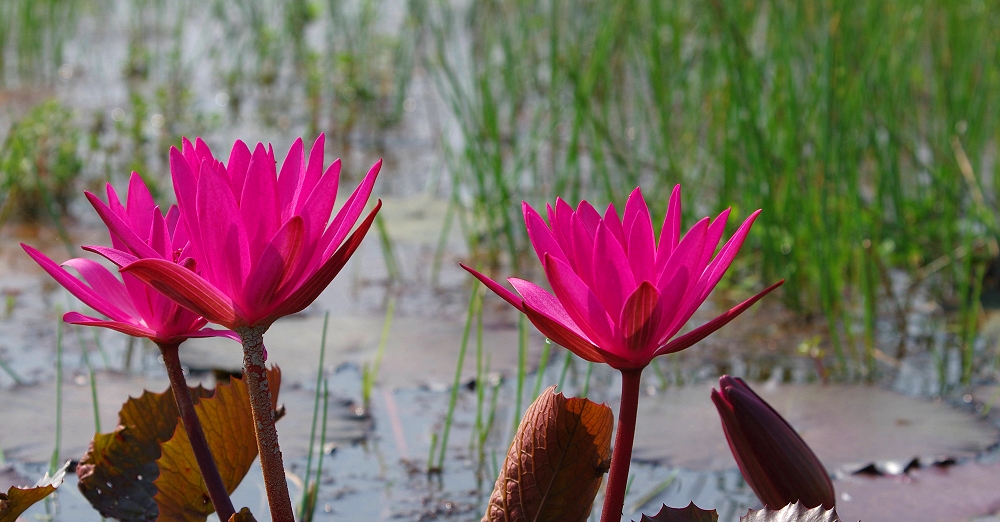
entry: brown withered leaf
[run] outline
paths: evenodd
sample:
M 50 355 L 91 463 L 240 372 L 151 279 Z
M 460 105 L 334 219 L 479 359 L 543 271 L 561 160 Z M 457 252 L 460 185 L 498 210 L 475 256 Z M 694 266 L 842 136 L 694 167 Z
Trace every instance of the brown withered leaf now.
M 238 513 L 235 513 L 230 517 L 229 522 L 257 522 L 253 515 L 247 507 L 243 507 Z
M 16 522 L 19 516 L 32 505 L 43 499 L 54 491 L 62 484 L 69 461 L 51 477 L 47 474 L 32 487 L 10 487 L 6 494 L 0 492 L 0 522 Z
M 130 522 L 144 522 L 157 520 L 158 511 L 153 497 L 157 492 L 153 482 L 160 474 L 155 460 L 160 457 L 160 443 L 169 440 L 178 424 L 179 417 L 172 391 L 168 388 L 164 393 L 145 392 L 138 398 L 128 398 L 119 413 L 119 424 L 112 433 L 96 434 L 87 452 L 77 466 L 78 487 L 94 508 L 104 517 Z M 200 386 L 189 390 L 196 404 L 202 398 L 210 396 L 211 392 Z
M 567 399 L 561 393 L 556 395 L 554 386 L 544 391 L 525 413 L 496 483 L 483 522 L 585 522 L 610 461 L 610 444 L 613 427 L 613 414 L 606 405 L 599 405 L 586 399 L 575 398 Z
M 258 455 L 251 408 L 246 385 L 242 379 L 231 379 L 229 383 L 217 385 L 213 396 L 201 399 L 195 407 L 209 446 L 227 491 L 231 494 L 237 487 Z M 161 455 L 156 461 L 160 474 L 154 482 L 157 492 L 154 496 L 161 520 L 192 522 L 203 522 L 214 510 L 184 427 L 178 423 L 171 439 L 160 445 Z M 269 386 L 272 391 L 272 411 L 276 403 L 280 385 L 280 370 L 275 367 L 268 371 Z
M 772 510 L 766 507 L 759 510 L 749 510 L 747 515 L 740 517 L 740 522 L 841 522 L 835 507 L 827 510 L 820 506 L 810 509 L 803 506 L 799 501 L 798 503 L 790 504 L 779 510 Z
M 643 514 L 639 522 L 718 522 L 719 516 L 716 510 L 704 510 L 698 507 L 692 502 L 684 508 L 673 508 L 663 505 L 660 511 L 655 515 L 651 517 Z

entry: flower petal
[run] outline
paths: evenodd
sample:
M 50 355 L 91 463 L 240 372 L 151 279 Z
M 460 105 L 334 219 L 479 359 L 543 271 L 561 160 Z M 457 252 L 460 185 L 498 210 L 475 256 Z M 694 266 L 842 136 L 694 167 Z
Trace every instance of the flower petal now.
M 159 254 L 154 250 L 145 242 L 146 238 L 141 238 L 134 232 L 129 223 L 116 213 L 96 196 L 89 192 L 85 192 L 85 195 L 97 212 L 108 228 L 110 233 L 121 241 L 133 253 L 139 257 L 159 257 Z M 148 238 L 149 229 L 145 232 Z
M 527 202 L 522 202 L 522 211 L 529 239 L 540 261 L 544 263 L 545 255 L 549 254 L 565 262 L 570 262 L 553 232 L 553 230 L 549 228 L 539 214 Z M 556 218 L 557 222 L 562 219 L 560 216 L 557 202 Z
M 661 230 L 659 240 L 657 251 L 658 255 L 657 260 L 657 272 L 662 272 L 662 264 L 666 262 L 680 241 L 681 213 L 682 210 L 680 197 L 681 187 L 678 183 L 673 189 L 669 200 L 668 207 Z
M 131 317 L 140 317 L 123 283 L 116 278 L 107 268 L 92 260 L 81 258 L 75 258 L 66 261 L 62 264 L 76 270 L 93 290 L 105 300 L 113 304 Z
M 126 207 L 131 227 L 141 239 L 148 239 L 152 225 L 153 212 L 156 205 L 146 185 L 141 177 L 136 172 L 132 172 L 130 176 Z
M 256 262 L 244 286 L 245 308 L 249 313 L 266 312 L 280 296 L 278 289 L 286 283 L 288 275 L 296 264 L 301 251 L 304 230 L 302 218 L 294 215 L 275 235 Z M 261 317 L 267 314 L 261 313 Z
M 519 310 L 522 310 L 522 299 L 518 296 L 495 281 L 464 264 L 460 263 L 461 267 L 470 273 L 491 290 L 506 301 Z
M 656 351 L 656 356 L 681 351 L 693 345 L 724 326 L 729 322 L 745 311 L 764 296 L 783 284 L 784 279 L 773 284 L 754 296 L 750 298 L 701 326 L 675 339 Z
M 240 325 L 237 323 L 239 315 L 231 298 L 203 278 L 192 271 L 175 263 L 160 259 L 142 259 L 122 268 L 121 271 L 135 276 L 166 296 L 208 320 L 231 328 Z
M 223 178 L 222 174 L 204 162 L 198 180 L 197 208 L 199 221 L 202 225 L 201 254 L 200 262 L 204 261 L 208 266 L 201 265 L 201 270 L 209 275 L 211 280 L 220 291 L 234 298 L 235 302 L 240 303 L 240 293 L 251 266 L 247 234 L 243 226 L 240 210 L 230 189 L 228 180 Z
M 586 335 L 589 339 L 609 352 L 615 344 L 615 326 L 601 302 L 591 289 L 587 287 L 565 262 L 550 255 L 546 255 L 543 266 L 554 293 L 568 314 Z
M 316 252 L 322 255 L 318 257 L 314 254 L 314 258 L 325 262 L 332 251 L 340 248 L 340 244 L 350 231 L 363 211 L 372 192 L 373 187 L 382 166 L 382 159 L 372 166 L 368 173 L 335 216 L 324 233 Z
M 600 300 L 609 315 L 616 318 L 620 315 L 624 302 L 637 286 L 627 258 L 622 246 L 613 236 L 609 229 L 603 223 L 598 226 L 594 244 L 592 265 L 595 271 L 593 279 L 594 286 L 592 290 Z M 599 276 L 596 271 L 601 271 Z
M 645 203 L 639 193 L 638 200 L 635 206 L 641 205 L 641 209 L 631 216 L 631 223 L 624 223 L 625 230 L 628 235 L 628 246 L 626 250 L 629 265 L 636 284 L 646 281 L 654 284 L 657 273 L 655 271 L 655 240 L 650 215 Z
M 238 211 L 245 229 L 248 243 L 250 267 L 260 258 L 262 251 L 278 230 L 283 222 L 279 196 L 279 182 L 276 176 L 273 163 L 271 164 L 263 146 L 259 143 L 255 149 L 247 171 L 247 177 Z
M 269 316 L 275 318 L 296 313 L 304 309 L 316 299 L 339 272 L 357 249 L 368 231 L 382 205 L 379 199 L 376 206 L 359 226 L 335 253 L 314 273 L 303 283 L 294 290 Z
M 522 298 L 523 304 L 556 321 L 569 330 L 589 343 L 593 343 L 567 312 L 565 308 L 555 296 L 529 281 L 512 277 L 508 280 Z
M 629 351 L 629 355 L 633 357 L 640 356 L 647 353 L 651 356 L 655 349 L 656 338 L 654 337 L 660 325 L 660 295 L 651 282 L 643 281 L 629 297 L 622 309 L 621 317 L 618 323 L 625 341 L 625 346 Z
M 629 362 L 613 354 L 606 352 L 588 341 L 558 322 L 533 309 L 529 306 L 525 305 L 524 313 L 532 323 L 541 333 L 554 342 L 571 351 L 578 356 L 590 362 L 603 363 L 609 364 L 617 368 L 628 367 Z
M 619 242 L 622 246 L 626 245 L 626 240 L 620 218 L 613 204 L 609 204 L 606 210 L 602 221 L 612 234 Z
M 67 312 L 63 317 L 63 321 L 70 324 L 101 327 L 110 329 L 136 337 L 155 339 L 157 336 L 156 332 L 149 328 L 136 324 L 118 321 L 111 321 L 98 319 L 83 315 L 77 312 Z
M 311 147 L 307 165 L 305 171 L 296 190 L 292 214 L 298 214 L 302 209 L 310 197 L 323 174 L 323 170 L 325 139 L 325 135 L 321 132 Z
M 127 252 L 107 247 L 92 245 L 81 246 L 83 250 L 92 252 L 102 256 L 118 266 L 119 268 L 138 260 L 139 258 Z
M 21 246 L 34 261 L 70 293 L 95 310 L 113 319 L 123 321 L 131 319 L 129 314 L 103 296 L 96 292 L 39 251 L 28 245 L 22 243 Z
M 275 203 L 280 205 L 279 214 L 282 223 L 288 220 L 293 213 L 296 194 L 300 188 L 305 168 L 303 152 L 303 143 L 300 136 L 292 144 L 286 156 L 276 180 L 277 186 Z
M 246 144 L 240 140 L 236 140 L 231 150 L 228 162 L 226 166 L 226 171 L 229 178 L 232 191 L 234 195 L 238 198 L 237 203 L 242 205 L 242 196 L 252 155 Z

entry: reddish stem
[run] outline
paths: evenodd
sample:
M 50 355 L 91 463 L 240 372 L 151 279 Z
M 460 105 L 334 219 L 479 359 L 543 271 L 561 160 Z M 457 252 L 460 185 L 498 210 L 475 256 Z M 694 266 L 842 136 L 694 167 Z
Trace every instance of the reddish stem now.
M 193 403 L 179 359 L 178 351 L 179 343 L 157 343 L 163 356 L 171 388 L 182 424 L 186 432 L 210 498 L 221 521 L 228 521 L 235 511 L 210 450 L 200 422 L 196 414 Z
M 642 368 L 631 370 L 622 370 L 622 393 L 615 442 L 602 513 L 601 522 L 620 522 L 622 514 L 626 487 L 627 485 L 636 423 L 638 399 L 640 388 L 640 379 Z
M 263 333 L 267 330 L 267 326 L 255 326 L 253 327 L 238 327 L 233 330 L 241 337 L 244 351 L 244 372 L 246 376 L 266 494 L 273 522 L 294 522 L 293 510 L 286 482 L 284 466 L 274 422 L 272 400 L 265 365 L 265 350 L 263 342 Z

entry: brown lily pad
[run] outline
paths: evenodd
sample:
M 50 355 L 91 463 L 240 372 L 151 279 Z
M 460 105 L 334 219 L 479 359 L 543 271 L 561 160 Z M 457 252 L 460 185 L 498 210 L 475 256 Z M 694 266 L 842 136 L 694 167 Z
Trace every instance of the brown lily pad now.
M 684 508 L 674 508 L 663 505 L 661 509 L 656 515 L 651 516 L 643 515 L 639 522 L 718 522 L 719 516 L 716 510 L 703 510 L 692 502 Z
M 587 520 L 593 502 L 610 461 L 610 443 L 613 426 L 613 414 L 606 405 L 599 405 L 586 399 L 567 399 L 561 393 L 556 395 L 554 386 L 547 389 L 526 411 L 497 480 L 482 522 L 582 522 Z
M 834 507 L 828 510 L 820 506 L 811 509 L 804 507 L 800 502 L 788 505 L 781 509 L 775 510 L 765 507 L 759 510 L 751 510 L 744 516 L 740 517 L 740 522 L 841 522 Z
M 53 492 L 62 484 L 68 464 L 68 462 L 51 477 L 47 474 L 32 487 L 10 487 L 6 494 L 0 492 L 0 522 L 16 522 L 19 516 L 32 505 L 46 497 Z

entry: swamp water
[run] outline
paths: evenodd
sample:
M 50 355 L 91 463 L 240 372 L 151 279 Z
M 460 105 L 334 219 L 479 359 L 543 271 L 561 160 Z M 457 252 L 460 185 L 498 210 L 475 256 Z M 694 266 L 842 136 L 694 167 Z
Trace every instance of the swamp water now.
M 471 278 L 456 265 L 470 255 L 457 223 L 441 242 L 448 204 L 442 148 L 456 139 L 430 74 L 417 65 L 407 86 L 399 124 L 388 128 L 360 125 L 328 144 L 328 159 L 343 153 L 347 186 L 380 156 L 386 160 L 376 189 L 393 257 L 386 256 L 375 230 L 327 291 L 304 313 L 278 321 L 266 337 L 271 361 L 284 369 L 280 399 L 288 413 L 278 424 L 293 496 L 301 496 L 324 312 L 331 312 L 323 372 L 331 391 L 326 450 L 316 520 L 480 520 L 517 417 L 518 320 L 498 298 L 484 297 L 482 358 L 477 366 L 475 333 L 469 343 L 442 472 L 426 473 L 433 434 L 442 434 L 465 320 Z M 645 371 L 631 486 L 625 502 L 626 520 L 657 511 L 660 504 L 717 508 L 724 520 L 733 520 L 758 503 L 735 469 L 708 393 L 720 372 L 745 376 L 803 435 L 833 474 L 843 520 L 981 520 L 1000 509 L 996 417 L 978 415 L 997 399 L 994 388 L 976 388 L 953 403 L 933 397 L 956 381 L 958 359 L 946 351 L 913 351 L 906 359 L 880 362 L 881 384 L 849 387 L 819 385 L 816 360 L 795 350 L 824 329 L 806 325 L 767 301 L 698 346 Z M 89 156 L 84 175 L 90 189 L 109 174 L 120 187 L 130 167 L 127 155 L 115 147 L 150 148 L 124 139 L 122 127 L 140 114 L 134 96 L 153 98 L 159 84 L 172 80 L 170 63 L 151 63 L 151 79 L 135 82 L 121 68 L 134 62 L 132 37 L 112 28 L 129 26 L 164 56 L 174 46 L 182 57 L 180 70 L 190 100 L 179 120 L 216 121 L 204 135 L 219 154 L 232 139 L 271 141 L 282 156 L 295 135 L 306 133 L 313 115 L 306 99 L 280 87 L 290 73 L 279 69 L 277 86 L 235 88 L 218 79 L 221 66 L 209 51 L 221 37 L 192 18 L 166 17 L 185 21 L 190 39 L 175 36 L 169 24 L 134 23 L 124 2 L 103 21 L 85 15 L 74 38 L 67 42 L 58 80 L 42 89 L 26 85 L 1 92 L 7 119 L 19 117 L 29 106 L 52 95 L 84 115 L 96 112 L 112 117 L 114 130 L 97 134 L 103 145 Z M 34 482 L 43 473 L 56 441 L 56 325 L 61 312 L 78 306 L 24 256 L 16 243 L 26 241 L 59 260 L 69 257 L 52 230 L 9 225 L 0 230 L 0 287 L 7 306 L 0 320 L 0 358 L 11 370 L 0 374 L 0 446 L 4 453 L 0 487 Z M 80 459 L 95 429 L 88 366 L 95 367 L 101 432 L 111 431 L 126 396 L 166 389 L 166 378 L 153 348 L 115 334 L 67 327 L 63 339 L 63 412 L 59 451 L 62 459 Z M 536 387 L 563 383 L 567 394 L 578 394 L 587 385 L 589 398 L 616 406 L 616 373 L 597 367 L 587 384 L 585 364 L 553 349 L 541 378 L 536 378 L 545 341 L 531 333 L 521 410 L 528 406 Z M 234 342 L 208 340 L 187 342 L 180 351 L 193 383 L 213 384 L 212 370 L 238 371 L 240 354 Z M 38 503 L 23 518 L 73 522 L 99 519 L 79 493 L 72 473 L 51 504 Z M 69 230 L 74 244 L 105 244 L 105 231 L 79 200 L 70 207 L 77 221 Z M 253 467 L 233 498 L 236 506 L 249 506 L 261 522 L 268 520 L 259 468 Z M 367 408 L 362 399 L 362 367 L 375 361 L 390 301 L 394 308 L 380 371 Z M 140 136 L 162 138 L 165 115 L 152 109 L 137 123 Z M 402 9 L 387 4 L 379 22 L 393 33 L 402 21 Z M 152 153 L 144 162 L 155 178 L 166 179 L 162 157 Z M 919 318 L 925 329 L 910 338 L 937 339 L 942 326 Z M 886 325 L 878 342 L 888 353 L 899 335 Z M 723 294 L 710 308 L 734 301 Z M 704 309 L 693 323 L 712 315 Z M 306 39 L 323 39 L 314 30 Z M 288 92 L 284 105 L 272 106 Z

